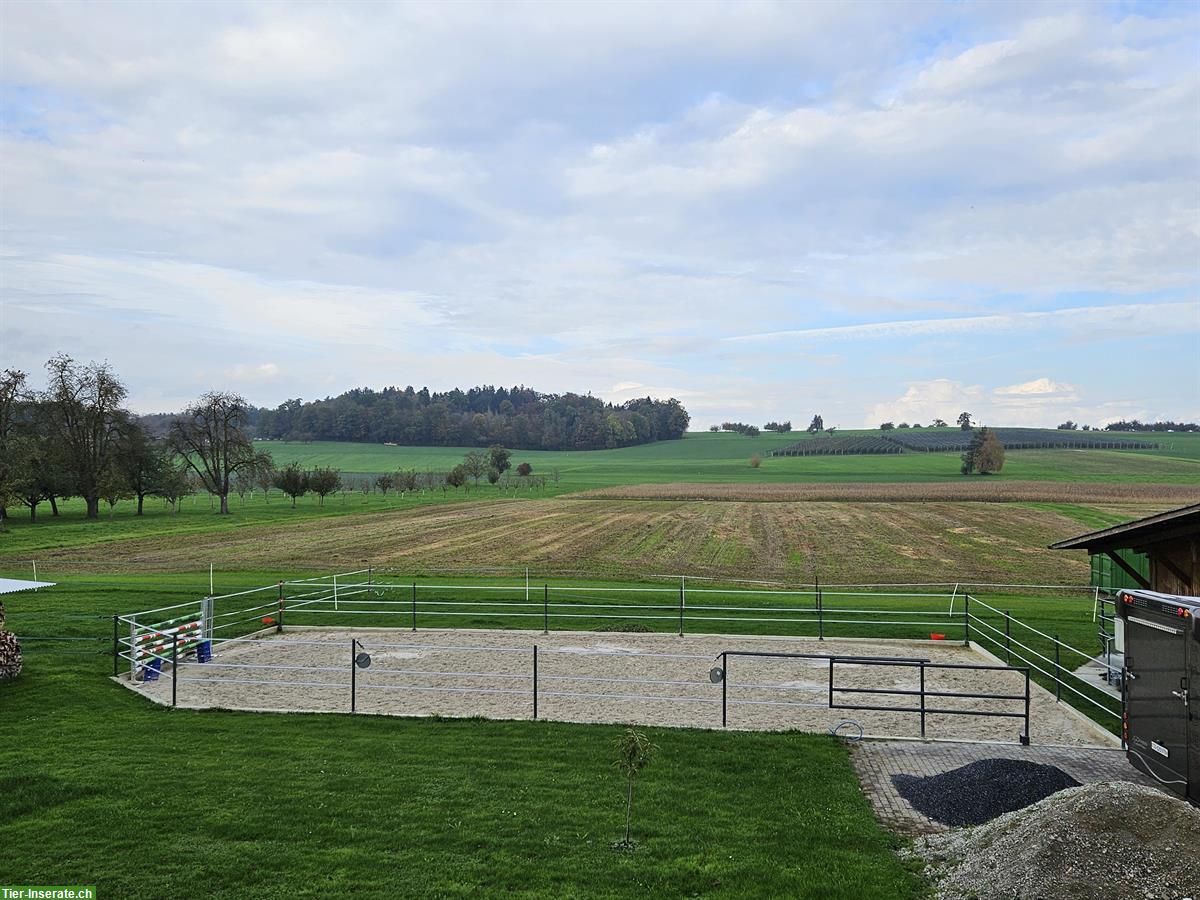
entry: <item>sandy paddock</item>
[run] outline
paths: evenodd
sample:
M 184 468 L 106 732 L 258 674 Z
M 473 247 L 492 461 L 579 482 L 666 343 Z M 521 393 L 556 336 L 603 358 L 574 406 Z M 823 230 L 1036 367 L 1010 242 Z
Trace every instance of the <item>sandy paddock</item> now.
M 721 650 L 809 653 L 927 659 L 933 662 L 990 664 L 995 661 L 970 648 L 950 642 L 870 641 L 706 635 L 684 636 L 630 633 L 433 630 L 293 628 L 243 641 L 217 644 L 211 664 L 182 663 L 177 687 L 179 706 L 271 711 L 350 712 L 351 638 L 359 639 L 372 664 L 355 672 L 357 713 L 462 716 L 516 719 L 533 717 L 533 646 L 538 646 L 538 717 L 561 721 L 720 727 L 722 685 L 709 680 Z M 919 736 L 919 717 L 916 713 L 829 709 L 827 660 L 730 657 L 727 677 L 728 727 L 735 729 L 825 731 L 847 718 L 859 722 L 869 736 Z M 1106 745 L 1106 734 L 1034 683 L 1032 687 L 1031 738 L 1036 744 Z M 1017 742 L 1021 719 L 927 714 L 926 735 L 931 738 Z M 1024 695 L 1024 678 L 1018 673 L 926 668 L 926 690 Z M 845 687 L 916 689 L 920 677 L 917 668 L 837 663 L 834 684 Z M 1023 701 L 928 698 L 929 707 L 1022 711 Z M 122 677 L 122 683 L 160 703 L 171 702 L 171 676 L 166 671 L 160 681 L 144 684 Z M 918 705 L 915 697 L 842 693 L 842 702 L 896 707 Z

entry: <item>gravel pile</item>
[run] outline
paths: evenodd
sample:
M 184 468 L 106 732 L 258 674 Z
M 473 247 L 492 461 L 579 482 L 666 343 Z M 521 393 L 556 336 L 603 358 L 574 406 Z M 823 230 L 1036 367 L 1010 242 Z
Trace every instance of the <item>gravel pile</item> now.
M 993 758 L 978 761 L 935 776 L 894 775 L 893 782 L 901 796 L 917 810 L 934 821 L 951 826 L 969 826 L 983 824 L 1003 814 L 1024 808 L 1064 789 L 1077 787 L 1079 783 L 1057 767 L 1020 760 Z
M 912 852 L 926 859 L 926 874 L 935 880 L 939 900 L 1031 900 L 1048 897 L 1057 900 L 1171 900 L 1200 897 L 1200 810 L 1152 788 L 1119 781 L 1096 783 L 1063 791 L 1028 808 L 1003 815 L 987 824 L 919 839 Z

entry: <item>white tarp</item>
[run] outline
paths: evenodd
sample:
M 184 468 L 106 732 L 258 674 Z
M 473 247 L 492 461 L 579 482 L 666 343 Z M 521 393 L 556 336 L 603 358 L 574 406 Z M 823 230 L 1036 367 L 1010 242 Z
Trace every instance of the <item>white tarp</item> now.
M 14 579 L 0 578 L 0 595 L 54 586 L 55 583 Z

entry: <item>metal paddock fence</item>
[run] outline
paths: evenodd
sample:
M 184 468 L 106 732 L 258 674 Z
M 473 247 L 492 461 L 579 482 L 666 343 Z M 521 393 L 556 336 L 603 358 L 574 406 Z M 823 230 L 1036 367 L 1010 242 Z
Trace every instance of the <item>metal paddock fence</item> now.
M 1031 678 L 1113 730 L 1121 720 L 1120 702 L 1064 666 L 1064 657 L 1091 659 L 1084 653 L 954 585 L 906 585 L 907 590 L 863 590 L 843 586 L 797 590 L 697 587 L 680 578 L 678 585 L 444 583 L 413 579 L 379 578 L 371 568 L 300 580 L 290 580 L 112 618 L 113 675 L 119 675 L 124 662 L 130 681 L 154 681 L 169 674 L 173 702 L 177 702 L 177 684 L 200 679 L 350 692 L 350 710 L 357 711 L 359 683 L 372 692 L 399 689 L 378 683 L 380 668 L 361 682 L 354 646 L 341 661 L 316 665 L 222 659 L 233 650 L 284 630 L 332 628 L 420 631 L 424 629 L 518 629 L 549 634 L 587 629 L 687 634 L 783 635 L 805 630 L 819 640 L 857 638 L 931 639 L 980 647 L 1004 661 L 993 669 L 1025 673 L 1025 711 L 987 712 L 980 714 L 1025 717 L 1028 736 L 1028 682 Z M 850 695 L 875 693 L 913 705 L 886 709 L 919 716 L 923 727 L 926 715 L 963 713 L 928 704 L 943 695 L 973 701 L 1020 701 L 1018 691 L 991 694 L 942 692 L 925 686 L 926 673 L 969 664 L 859 656 L 843 653 L 820 655 L 830 661 L 825 708 L 874 709 L 878 704 L 850 703 Z M 530 672 L 464 672 L 474 678 L 502 682 L 490 687 L 439 685 L 429 691 L 530 695 L 536 717 L 537 697 L 595 696 L 591 692 L 548 689 L 542 682 L 571 676 L 538 674 L 537 655 L 558 653 L 552 648 L 525 647 L 511 651 L 476 647 L 475 651 L 532 653 Z M 920 679 L 911 687 L 878 689 L 836 683 L 834 674 L 851 658 L 859 665 L 913 669 Z M 691 698 L 675 691 L 659 698 L 638 694 L 637 699 L 722 704 L 722 724 L 726 724 L 727 685 L 722 674 L 722 697 Z M 402 651 L 406 644 L 371 642 L 373 649 Z M 532 685 L 504 686 L 504 679 L 532 679 Z M 722 655 L 719 670 L 727 672 L 728 656 Z M 212 667 L 205 676 L 195 669 L 201 664 Z M 613 677 L 608 683 L 619 688 L 625 679 Z M 603 677 L 588 677 L 581 680 L 598 684 Z

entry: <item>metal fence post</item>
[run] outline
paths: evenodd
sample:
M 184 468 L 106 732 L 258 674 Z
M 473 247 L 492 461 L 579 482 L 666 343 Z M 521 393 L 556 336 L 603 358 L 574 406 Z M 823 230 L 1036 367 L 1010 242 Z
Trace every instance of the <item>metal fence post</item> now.
M 818 579 L 816 582 L 816 602 L 818 618 L 818 633 L 819 640 L 824 641 L 823 604 L 823 596 Z
M 281 580 L 278 587 L 279 591 L 278 598 L 278 616 L 276 630 L 277 634 L 283 632 L 284 620 L 285 600 L 283 583 Z
M 411 600 L 411 629 L 413 632 L 417 631 L 417 587 L 415 581 L 412 583 Z
M 683 636 L 684 632 L 684 589 L 682 581 L 681 582 L 679 596 L 679 619 L 678 632 L 679 636 Z
M 1056 702 L 1061 701 L 1061 689 L 1060 648 L 1059 636 L 1057 634 L 1054 636 L 1055 648 L 1055 688 Z
M 543 633 L 548 634 L 548 584 L 544 584 L 543 610 L 544 628 Z
M 533 719 L 538 720 L 538 646 L 533 644 Z
M 1009 611 L 1005 611 L 1005 642 L 1006 664 L 1011 665 L 1011 616 Z
M 921 661 L 919 666 L 920 680 L 920 732 L 923 739 L 926 735 L 926 684 L 925 675 L 926 673 L 924 661 Z
M 722 696 L 721 700 L 722 706 L 722 728 L 727 727 L 727 688 L 729 675 L 728 670 L 727 653 L 722 653 Z
M 114 614 L 112 618 L 113 624 L 113 678 L 118 677 L 119 671 L 118 667 L 119 663 L 119 636 L 118 632 L 119 624 L 119 617 Z
M 834 706 L 834 657 L 830 656 L 829 660 L 828 679 L 828 705 L 831 710 Z
M 1021 743 L 1025 745 L 1029 745 L 1031 740 L 1030 733 L 1030 705 L 1031 701 L 1030 684 L 1030 671 L 1027 666 L 1024 671 L 1025 675 L 1024 720 L 1024 734 L 1021 739 Z
M 174 708 L 177 704 L 177 690 L 178 670 L 177 657 L 178 635 L 176 632 L 172 637 L 172 705 Z
M 355 658 L 356 654 L 357 640 L 352 637 L 351 644 L 351 655 L 350 659 L 351 667 L 351 713 L 356 712 L 356 662 Z
M 963 625 L 964 623 L 964 637 L 963 642 L 965 647 L 970 644 L 970 611 L 969 609 L 970 597 L 969 593 L 964 592 L 964 604 L 963 608 L 964 612 Z

